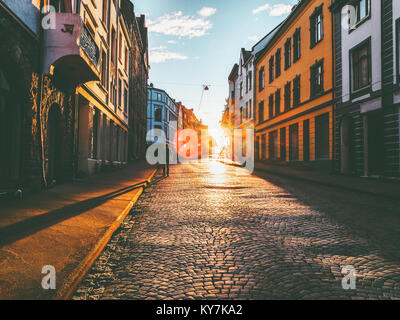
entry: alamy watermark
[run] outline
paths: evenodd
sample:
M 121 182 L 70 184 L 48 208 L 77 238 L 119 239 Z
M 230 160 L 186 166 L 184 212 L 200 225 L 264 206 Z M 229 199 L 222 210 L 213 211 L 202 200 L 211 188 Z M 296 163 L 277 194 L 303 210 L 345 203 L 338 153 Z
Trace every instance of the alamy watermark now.
M 42 274 L 46 274 L 45 275 L 42 279 L 41 285 L 44 290 L 55 290 L 56 288 L 56 270 L 54 266 L 50 265 L 45 265 L 47 266 L 43 266 L 42 270 Z
M 349 265 L 342 267 L 341 273 L 345 275 L 344 276 L 342 280 L 342 288 L 345 290 L 356 290 L 356 270 L 354 266 Z

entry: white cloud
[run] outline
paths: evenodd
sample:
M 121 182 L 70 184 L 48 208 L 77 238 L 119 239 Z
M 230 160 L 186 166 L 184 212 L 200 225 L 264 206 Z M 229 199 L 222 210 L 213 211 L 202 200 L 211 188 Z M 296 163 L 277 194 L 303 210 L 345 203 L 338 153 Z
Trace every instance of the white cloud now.
M 253 14 L 258 14 L 264 11 L 266 11 L 270 9 L 270 5 L 269 4 L 265 4 L 265 5 L 259 7 L 253 10 Z
M 199 12 L 198 10 L 198 14 L 203 17 L 207 17 L 211 16 L 215 14 L 217 10 L 215 8 L 207 7 L 203 7 Z
M 148 20 L 147 25 L 150 32 L 160 33 L 166 35 L 173 35 L 181 37 L 189 37 L 190 39 L 196 37 L 200 37 L 206 35 L 208 30 L 210 30 L 213 26 L 210 21 L 206 20 L 202 18 L 196 18 L 192 16 L 184 16 L 181 11 L 171 14 L 166 14 L 160 17 L 155 20 Z
M 278 5 L 274 5 L 270 11 L 269 15 L 272 16 L 282 16 L 290 13 L 292 9 L 292 7 L 291 5 L 281 4 L 276 4 Z
M 247 38 L 250 40 L 256 42 L 259 40 L 259 37 L 255 35 L 256 36 L 251 36 Z
M 268 3 L 264 5 L 257 8 L 253 10 L 253 14 L 255 15 L 265 11 L 268 11 L 269 16 L 282 16 L 291 12 L 293 6 L 292 5 L 284 4 L 276 4 L 272 6 Z
M 168 43 L 169 44 L 176 44 L 177 42 L 173 40 L 169 40 Z
M 168 60 L 186 60 L 189 58 L 188 57 L 179 53 L 167 51 L 165 46 L 158 46 L 160 47 L 155 47 L 150 49 L 150 55 L 149 60 L 150 58 L 150 63 L 162 63 L 167 61 Z

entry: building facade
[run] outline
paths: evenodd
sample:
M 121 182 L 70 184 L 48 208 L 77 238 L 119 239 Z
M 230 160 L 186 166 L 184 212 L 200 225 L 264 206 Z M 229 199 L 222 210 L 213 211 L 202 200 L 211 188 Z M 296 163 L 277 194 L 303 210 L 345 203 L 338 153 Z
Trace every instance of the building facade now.
M 29 1 L 16 1 L 0 1 L 0 105 L 0 193 L 7 192 L 12 192 L 18 189 L 22 189 L 24 185 L 29 184 L 41 185 L 42 165 L 40 147 L 39 117 L 40 109 L 38 103 L 38 97 L 40 93 L 40 33 L 39 29 L 40 11 L 40 3 Z
M 177 132 L 179 107 L 175 100 L 170 97 L 166 91 L 156 88 L 151 84 L 148 88 L 147 124 L 147 143 L 150 144 L 157 142 L 155 136 L 150 132 L 155 129 L 163 130 L 167 142 L 176 150 L 176 141 L 175 137 Z
M 246 130 L 254 128 L 254 85 L 254 57 L 251 51 L 247 51 L 243 47 L 240 54 L 239 63 L 234 65 L 228 78 L 229 88 L 229 107 L 232 113 L 232 119 L 233 125 L 232 130 L 232 153 L 237 152 L 241 153 L 245 156 L 246 152 Z
M 344 174 L 351 174 L 368 177 L 399 177 L 399 101 L 399 29 L 400 7 L 398 1 L 386 0 L 372 1 L 368 0 L 350 1 L 344 1 L 334 0 L 331 9 L 334 15 L 335 31 L 335 57 L 336 61 L 335 80 L 336 112 L 335 116 L 336 124 L 336 169 Z
M 123 0 L 121 10 L 127 22 L 132 45 L 132 49 L 129 53 L 130 57 L 130 62 L 129 75 L 130 79 L 129 88 L 129 125 L 128 148 L 128 160 L 144 159 L 146 150 L 147 96 L 147 87 L 149 70 L 148 51 L 148 32 L 146 26 L 145 16 L 136 17 L 134 11 L 134 7 L 130 0 Z
M 333 156 L 333 91 L 332 24 L 329 3 L 321 0 L 315 1 L 301 0 L 292 10 L 288 17 L 259 44 L 254 47 L 255 52 L 256 94 L 256 110 L 255 114 L 256 128 L 255 140 L 256 160 L 264 160 L 276 163 L 281 163 L 297 165 L 306 165 L 325 170 L 331 170 Z
M 0 126 L 1 132 L 1 150 L 13 150 L 8 157 L 1 160 L 2 189 L 19 189 L 29 186 L 36 188 L 47 187 L 70 179 L 74 176 L 89 175 L 109 166 L 120 166 L 128 161 L 128 137 L 131 82 L 130 72 L 133 44 L 128 21 L 120 11 L 122 0 L 89 1 L 69 0 L 25 0 L 21 2 L 0 0 L 1 43 L 0 52 L 2 62 L 0 75 L 1 83 L 1 112 L 7 113 L 8 121 L 2 114 Z M 11 132 L 14 140 L 6 138 Z

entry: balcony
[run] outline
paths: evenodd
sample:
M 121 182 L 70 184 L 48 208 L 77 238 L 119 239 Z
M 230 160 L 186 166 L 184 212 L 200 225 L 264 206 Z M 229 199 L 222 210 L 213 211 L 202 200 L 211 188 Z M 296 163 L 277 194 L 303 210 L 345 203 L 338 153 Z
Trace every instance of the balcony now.
M 72 89 L 81 84 L 91 81 L 100 81 L 100 74 L 98 67 L 100 54 L 99 49 L 93 37 L 87 28 L 83 23 L 79 14 L 67 13 L 56 13 L 56 28 L 45 30 L 43 35 L 44 41 L 44 68 L 43 73 L 54 75 L 54 82 L 56 86 L 67 90 Z

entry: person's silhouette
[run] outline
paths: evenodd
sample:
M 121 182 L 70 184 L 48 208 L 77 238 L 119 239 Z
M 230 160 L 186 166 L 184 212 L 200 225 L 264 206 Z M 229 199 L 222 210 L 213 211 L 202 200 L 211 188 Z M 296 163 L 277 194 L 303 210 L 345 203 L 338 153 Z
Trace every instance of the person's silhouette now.
M 169 144 L 168 141 L 165 145 L 166 149 L 166 160 L 164 165 L 163 166 L 163 175 L 165 176 L 169 176 L 169 169 L 170 157 L 170 153 Z

